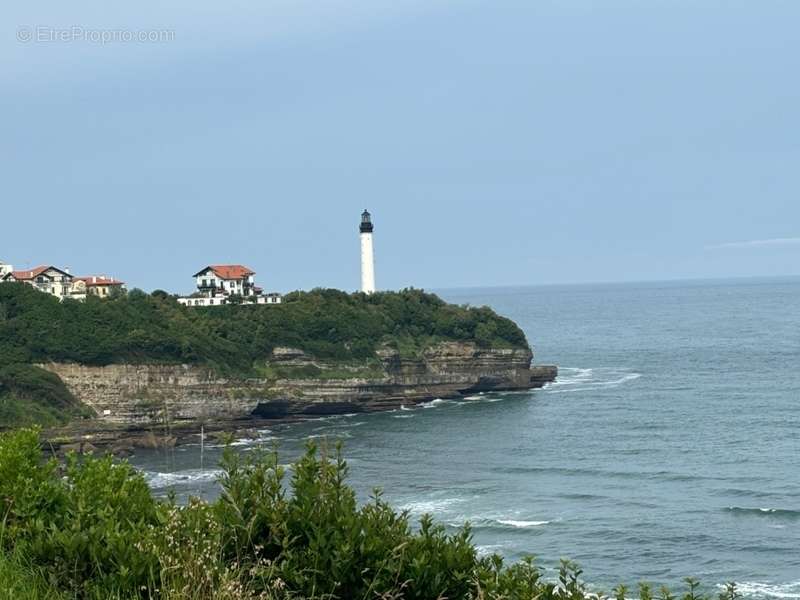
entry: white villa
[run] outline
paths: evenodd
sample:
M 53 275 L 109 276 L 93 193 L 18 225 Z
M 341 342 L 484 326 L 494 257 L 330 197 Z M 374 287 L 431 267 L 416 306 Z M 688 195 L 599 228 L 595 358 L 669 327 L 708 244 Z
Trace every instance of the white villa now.
M 209 265 L 193 275 L 196 283 L 197 292 L 187 297 L 179 297 L 178 302 L 187 306 L 198 307 L 217 306 L 231 303 L 232 298 L 241 299 L 241 303 L 260 304 L 279 304 L 282 300 L 281 295 L 276 293 L 265 294 L 261 288 L 255 285 L 255 272 L 244 265 Z
M 42 292 L 47 293 L 62 299 L 70 296 L 73 276 L 67 270 L 63 270 L 50 265 L 51 266 L 44 265 L 30 270 L 20 271 L 9 271 L 2 278 L 2 282 L 22 282 L 27 283 Z
M 60 269 L 51 265 L 43 265 L 30 270 L 16 271 L 11 266 L 0 263 L 0 282 L 21 282 L 29 284 L 40 291 L 54 296 L 60 299 L 68 298 L 83 300 L 89 295 L 108 297 L 115 290 L 124 291 L 125 283 L 114 278 L 103 276 L 89 276 L 77 277 L 70 274 L 69 269 Z

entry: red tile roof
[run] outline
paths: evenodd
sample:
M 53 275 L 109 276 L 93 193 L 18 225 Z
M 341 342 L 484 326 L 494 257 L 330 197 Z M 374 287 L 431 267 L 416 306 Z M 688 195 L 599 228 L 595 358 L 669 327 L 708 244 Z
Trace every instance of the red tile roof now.
M 50 269 L 53 269 L 62 273 L 62 274 L 69 275 L 66 272 L 55 267 L 45 265 L 43 266 L 39 266 L 31 270 L 21 271 L 13 271 L 9 274 L 16 280 L 29 280 L 33 279 Z
M 249 268 L 242 265 L 209 265 L 194 275 L 195 278 L 208 270 L 212 270 L 216 276 L 224 280 L 244 279 L 250 275 L 254 275 L 256 273 Z
M 82 281 L 91 286 L 95 285 L 97 286 L 101 286 L 124 285 L 125 281 L 118 280 L 112 277 L 98 276 L 80 276 L 73 279 L 77 281 Z

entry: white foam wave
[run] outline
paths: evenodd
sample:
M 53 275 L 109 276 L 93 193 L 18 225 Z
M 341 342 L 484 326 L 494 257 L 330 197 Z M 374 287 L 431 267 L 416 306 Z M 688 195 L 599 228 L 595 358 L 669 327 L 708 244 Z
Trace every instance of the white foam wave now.
M 556 387 L 568 385 L 573 385 L 579 383 L 584 383 L 592 378 L 592 376 L 594 369 L 588 368 L 560 367 L 557 379 L 554 381 L 548 384 L 548 387 Z
M 624 368 L 589 368 L 585 369 L 575 368 L 564 368 L 559 371 L 558 379 L 544 387 L 550 393 L 559 393 L 589 391 L 614 388 L 642 377 L 641 373 L 634 372 Z
M 408 419 L 413 418 L 417 415 L 410 414 L 412 415 L 393 415 L 393 418 L 402 419 Z
M 437 398 L 432 401 L 421 404 L 422 408 L 433 408 L 448 404 L 452 404 L 453 402 L 452 400 L 448 400 Z
M 503 519 L 498 519 L 497 522 L 501 524 L 506 525 L 517 528 L 526 528 L 537 527 L 546 525 L 550 524 L 550 521 L 531 521 Z
M 737 591 L 741 593 L 744 597 L 765 598 L 777 598 L 783 600 L 793 600 L 800 599 L 800 581 L 784 584 L 771 584 L 760 582 L 737 582 Z
M 210 443 L 207 439 L 204 445 L 205 448 L 210 449 L 215 449 L 224 448 L 228 446 L 237 447 L 245 447 L 261 445 L 277 440 L 281 439 L 280 437 L 268 435 L 264 435 L 257 438 L 242 438 L 236 439 L 228 443 Z M 199 444 L 191 444 L 196 447 L 199 447 Z
M 445 511 L 457 504 L 464 502 L 464 498 L 442 498 L 440 499 L 432 499 L 415 501 L 409 502 L 399 507 L 402 510 L 407 511 L 413 515 L 433 514 Z
M 332 430 L 328 433 L 311 434 L 307 436 L 303 439 L 318 439 L 333 438 L 348 439 L 352 437 L 352 436 L 349 432 L 340 430 Z
M 409 407 L 405 405 L 401 405 L 400 410 L 405 411 L 411 411 L 415 409 L 413 407 Z
M 151 488 L 158 489 L 178 485 L 184 485 L 197 483 L 214 482 L 223 472 L 218 469 L 210 469 L 204 470 L 196 469 L 173 472 L 159 472 L 145 471 L 143 474 L 148 484 Z

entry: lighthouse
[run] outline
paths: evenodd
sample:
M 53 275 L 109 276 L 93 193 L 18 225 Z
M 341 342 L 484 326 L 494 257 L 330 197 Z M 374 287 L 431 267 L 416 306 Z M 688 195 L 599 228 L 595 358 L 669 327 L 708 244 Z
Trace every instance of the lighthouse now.
M 374 258 L 373 249 L 373 226 L 370 213 L 365 209 L 361 216 L 360 231 L 361 253 L 361 291 L 368 294 L 375 292 Z

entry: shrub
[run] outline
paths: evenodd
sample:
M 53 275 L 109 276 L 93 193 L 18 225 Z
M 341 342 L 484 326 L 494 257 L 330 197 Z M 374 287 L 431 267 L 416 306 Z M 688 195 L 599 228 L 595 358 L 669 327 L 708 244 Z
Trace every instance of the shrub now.
M 61 589 L 77 593 L 104 591 L 134 590 L 148 582 L 154 570 L 154 557 L 140 546 L 158 522 L 157 506 L 143 477 L 126 463 L 115 463 L 111 457 L 81 459 L 71 454 L 62 472 L 55 460 L 43 460 L 36 430 L 25 429 L 0 436 L 0 510 L 4 516 L 2 542 L 6 549 L 14 548 L 35 565 L 46 570 L 50 579 Z
M 186 506 L 153 499 L 142 477 L 125 463 L 117 463 L 108 458 L 70 458 L 62 471 L 54 461 L 43 460 L 35 429 L 0 435 L 0 590 L 24 587 L 30 598 L 156 598 L 166 600 L 406 599 L 411 600 L 599 600 L 607 596 L 590 593 L 580 578 L 582 570 L 568 561 L 563 561 L 556 581 L 547 581 L 530 559 L 506 566 L 500 556 L 478 557 L 468 525 L 450 534 L 426 515 L 415 530 L 405 512 L 395 512 L 376 492 L 370 501 L 359 507 L 353 490 L 346 485 L 347 466 L 338 447 L 331 453 L 312 444 L 294 467 L 289 483 L 274 451 L 237 454 L 229 447 L 223 456 L 222 495 L 212 503 L 192 498 Z M 692 578 L 683 600 L 710 600 Z M 739 593 L 731 583 L 720 596 L 720 600 L 739 600 Z M 639 600 L 654 600 L 650 586 L 640 585 Z M 621 585 L 613 593 L 618 600 L 631 597 Z M 664 587 L 655 598 L 667 600 L 674 598 Z

